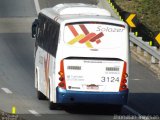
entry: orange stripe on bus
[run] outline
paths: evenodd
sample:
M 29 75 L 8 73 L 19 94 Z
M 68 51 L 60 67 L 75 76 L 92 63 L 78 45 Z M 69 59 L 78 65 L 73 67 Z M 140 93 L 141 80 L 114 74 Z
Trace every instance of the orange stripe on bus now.
M 95 36 L 97 35 L 95 33 L 91 33 L 87 35 L 85 37 L 79 41 L 79 43 L 84 43 L 91 39 Z
M 69 25 L 68 26 L 68 27 L 72 33 L 75 37 L 78 36 L 78 33 L 74 27 L 75 26 Z

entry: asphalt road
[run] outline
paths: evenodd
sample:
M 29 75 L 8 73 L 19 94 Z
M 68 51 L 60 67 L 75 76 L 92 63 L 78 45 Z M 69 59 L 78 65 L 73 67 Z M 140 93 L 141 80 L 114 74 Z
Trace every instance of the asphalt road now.
M 0 17 L 28 17 L 35 16 L 36 14 L 36 12 L 34 6 L 34 1 L 32 0 L 0 0 Z
M 23 27 L 13 26 L 12 27 L 7 30 L 0 28 L 0 73 L 0 109 L 6 112 L 11 112 L 12 106 L 15 106 L 19 115 L 28 120 L 49 120 L 54 118 L 56 120 L 60 119 L 63 120 L 69 119 L 72 120 L 86 120 L 90 119 L 95 120 L 110 120 L 114 118 L 117 113 L 111 109 L 113 108 L 106 106 L 76 106 L 72 108 L 66 108 L 62 110 L 54 110 L 52 111 L 48 109 L 48 101 L 41 101 L 37 100 L 35 91 L 34 86 L 34 59 L 33 54 L 34 40 L 32 40 L 29 28 L 25 28 L 25 23 L 27 27 L 32 25 L 30 21 L 35 17 L 36 17 L 36 13 L 33 0 L 19 0 L 11 1 L 7 0 L 3 1 L 1 0 L 0 3 L 0 25 L 4 23 L 5 18 L 10 19 L 9 25 L 10 23 L 15 24 L 15 22 L 12 23 L 13 17 L 20 19 L 21 17 L 26 18 L 25 22 L 19 24 L 23 24 Z M 160 115 L 160 92 L 160 80 L 147 68 L 136 61 L 135 59 L 131 58 L 130 69 L 131 67 L 130 76 L 130 83 L 129 81 L 130 88 L 130 92 L 129 96 L 128 107 L 124 108 L 120 114 L 121 115 L 125 114 L 126 115 L 130 114 L 133 115 L 139 113 L 143 115 Z M 57 1 L 51 3 L 54 4 L 61 1 Z M 48 0 L 47 4 L 51 5 Z M 12 28 L 12 32 L 8 30 Z M 7 20 L 5 24 L 8 24 Z M 3 22 L 1 23 L 2 18 Z

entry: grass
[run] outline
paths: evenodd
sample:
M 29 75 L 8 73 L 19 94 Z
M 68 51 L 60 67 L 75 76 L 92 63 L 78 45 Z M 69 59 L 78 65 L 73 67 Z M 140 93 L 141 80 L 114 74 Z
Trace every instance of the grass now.
M 2 120 L 2 112 L 0 110 L 0 120 Z
M 122 10 L 133 13 L 136 13 L 138 18 L 140 21 L 142 23 L 147 27 L 153 32 L 156 33 L 156 32 L 160 32 L 160 0 L 114 0 L 114 1 Z

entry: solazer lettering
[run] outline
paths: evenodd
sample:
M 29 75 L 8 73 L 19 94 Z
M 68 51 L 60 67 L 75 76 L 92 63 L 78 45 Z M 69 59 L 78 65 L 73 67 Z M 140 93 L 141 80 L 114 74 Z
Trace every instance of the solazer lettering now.
M 114 28 L 106 27 L 98 26 L 96 31 L 103 32 L 123 32 L 125 30 L 121 28 L 117 29 L 119 28 Z

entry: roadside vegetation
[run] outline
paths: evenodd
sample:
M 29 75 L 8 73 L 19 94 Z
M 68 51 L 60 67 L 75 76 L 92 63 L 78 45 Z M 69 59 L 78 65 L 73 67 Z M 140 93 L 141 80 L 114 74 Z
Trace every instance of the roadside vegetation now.
M 114 0 L 114 1 L 122 10 L 133 13 L 136 13 L 138 18 L 142 24 L 143 24 L 153 32 L 156 33 L 156 32 L 160 32 L 160 0 Z
M 21 118 L 17 115 L 6 113 L 0 110 L 0 120 L 24 120 L 26 119 Z

